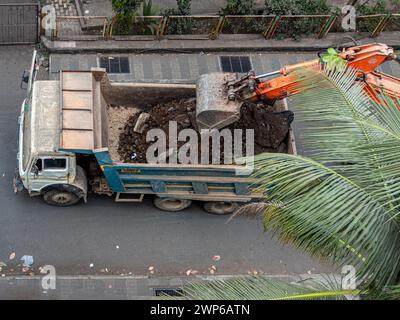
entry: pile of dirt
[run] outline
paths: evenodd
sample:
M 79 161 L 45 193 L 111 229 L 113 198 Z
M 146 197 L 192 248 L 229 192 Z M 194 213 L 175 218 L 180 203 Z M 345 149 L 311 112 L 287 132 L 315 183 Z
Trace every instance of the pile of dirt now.
M 166 134 L 168 144 L 169 121 L 176 121 L 177 125 L 178 133 L 184 129 L 190 128 L 198 131 L 195 112 L 196 104 L 194 100 L 178 100 L 163 104 L 158 105 L 147 111 L 150 115 L 145 125 L 142 133 L 138 133 L 133 130 L 141 112 L 132 115 L 128 118 L 124 127 L 119 136 L 118 154 L 121 160 L 126 163 L 146 163 L 146 152 L 148 147 L 155 142 L 146 142 L 146 137 L 147 131 L 153 128 L 157 128 L 163 130 Z M 244 153 L 246 149 L 245 129 L 254 129 L 254 151 L 256 155 L 265 152 L 286 152 L 287 146 L 285 142 L 293 117 L 292 111 L 274 112 L 272 107 L 268 106 L 249 104 L 245 104 L 241 109 L 241 118 L 235 123 L 226 128 L 230 130 L 243 129 L 243 136 L 242 149 Z M 221 163 L 225 162 L 223 150 L 225 144 L 221 140 Z M 186 143 L 187 142 L 178 142 L 178 148 Z
M 241 109 L 241 118 L 236 122 L 228 127 L 230 130 L 239 129 L 254 129 L 254 151 L 255 155 L 267 152 L 287 152 L 287 146 L 285 142 L 289 131 L 290 125 L 294 119 L 294 115 L 292 111 L 274 112 L 271 106 L 256 104 L 245 104 Z M 243 150 L 245 150 L 245 141 L 243 141 Z
M 167 136 L 167 142 L 168 144 L 169 122 L 172 121 L 177 121 L 177 132 L 187 128 L 195 128 L 195 110 L 196 104 L 195 100 L 179 100 L 157 105 L 147 111 L 150 115 L 150 117 L 146 123 L 143 132 L 141 133 L 134 132 L 135 125 L 140 115 L 140 113 L 134 115 L 128 118 L 123 131 L 119 137 L 119 143 L 118 152 L 124 163 L 146 163 L 146 152 L 148 148 L 154 142 L 147 142 L 146 139 L 147 131 L 154 128 L 163 130 Z M 179 147 L 185 143 L 183 141 L 177 145 Z

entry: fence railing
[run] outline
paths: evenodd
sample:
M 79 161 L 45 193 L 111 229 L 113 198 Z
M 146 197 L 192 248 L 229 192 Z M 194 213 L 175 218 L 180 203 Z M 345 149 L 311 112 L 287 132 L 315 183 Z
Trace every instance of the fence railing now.
M 108 37 L 109 20 L 106 16 L 59 16 L 56 19 L 56 27 L 54 35 L 55 38 L 64 38 L 80 36 L 98 36 L 104 38 Z
M 317 38 L 323 38 L 330 32 L 345 32 L 341 26 L 341 18 L 336 14 L 328 14 L 326 15 L 258 15 L 236 16 L 232 15 L 222 16 L 207 15 L 173 16 L 136 16 L 128 18 L 108 18 L 104 16 L 58 16 L 56 22 L 56 30 L 54 35 L 55 39 L 68 38 L 75 38 L 79 36 L 95 36 L 105 39 L 111 39 L 116 36 L 146 36 L 146 39 L 159 39 L 163 37 L 190 35 L 200 39 L 218 39 L 220 34 L 261 34 L 267 39 L 273 39 L 294 38 L 313 35 Z M 400 14 L 395 13 L 391 14 L 380 14 L 356 16 L 356 31 L 369 33 L 370 37 L 375 37 L 383 31 L 400 31 Z

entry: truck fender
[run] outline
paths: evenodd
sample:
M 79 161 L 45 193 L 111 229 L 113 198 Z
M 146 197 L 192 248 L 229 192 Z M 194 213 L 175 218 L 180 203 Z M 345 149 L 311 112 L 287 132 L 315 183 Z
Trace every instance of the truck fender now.
M 73 182 L 68 184 L 55 184 L 49 185 L 43 188 L 41 191 L 42 194 L 50 190 L 63 190 L 71 192 L 75 194 L 80 198 L 84 198 L 85 204 L 87 201 L 87 194 L 88 190 L 87 179 L 86 174 L 83 168 L 77 165 L 76 169 L 76 173 L 75 178 Z

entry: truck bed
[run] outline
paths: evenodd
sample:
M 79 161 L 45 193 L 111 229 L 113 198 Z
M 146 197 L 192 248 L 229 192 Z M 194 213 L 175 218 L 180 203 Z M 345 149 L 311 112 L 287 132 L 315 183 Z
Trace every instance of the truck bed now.
M 170 101 L 178 98 L 187 99 L 195 97 L 196 85 L 163 84 L 111 83 L 103 69 L 92 69 L 91 73 L 92 89 L 85 87 L 84 92 L 90 92 L 93 104 L 92 108 L 77 108 L 71 111 L 65 103 L 63 109 L 63 122 L 62 149 L 73 152 L 94 155 L 101 169 L 107 184 L 113 192 L 119 194 L 126 193 L 142 195 L 147 194 L 153 194 L 164 197 L 209 201 L 229 201 L 244 202 L 263 196 L 253 185 L 254 181 L 248 174 L 242 175 L 237 174 L 243 167 L 239 165 L 161 164 L 135 163 L 126 163 L 120 162 L 119 156 L 116 152 L 116 139 L 123 124 L 118 122 L 125 120 L 128 115 L 137 112 L 148 109 L 157 104 Z M 294 135 L 290 129 L 287 139 L 287 152 L 296 154 Z M 284 100 L 274 106 L 276 111 L 288 109 Z M 92 116 L 92 124 L 82 121 L 83 116 Z M 72 114 L 70 120 L 76 119 L 78 121 L 66 121 L 68 113 Z M 82 92 L 74 87 L 67 89 Z M 76 138 L 69 138 L 76 134 Z M 71 123 L 71 127 L 65 125 Z

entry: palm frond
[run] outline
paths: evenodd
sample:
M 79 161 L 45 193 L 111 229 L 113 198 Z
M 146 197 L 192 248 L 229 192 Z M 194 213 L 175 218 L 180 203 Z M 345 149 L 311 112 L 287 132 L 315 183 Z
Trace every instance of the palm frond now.
M 400 178 L 400 167 L 395 165 L 397 161 L 395 155 L 400 149 L 400 112 L 392 99 L 381 96 L 383 103 L 388 108 L 377 104 L 365 94 L 363 82 L 357 80 L 357 71 L 350 69 L 344 71 L 332 71 L 324 70 L 320 72 L 308 71 L 299 71 L 303 79 L 300 86 L 312 88 L 295 97 L 295 107 L 299 121 L 304 128 L 305 146 L 306 153 L 319 162 L 330 166 L 363 186 L 376 191 L 382 196 L 382 190 L 386 191 L 386 201 L 393 205 L 394 198 L 388 187 L 388 180 Z
M 374 296 L 370 297 L 374 299 L 391 300 L 400 300 L 400 284 L 395 285 L 384 288 L 384 290 L 380 294 L 376 296 Z
M 342 290 L 337 280 L 332 277 L 328 277 L 319 281 L 311 279 L 301 282 L 286 282 L 282 280 L 274 279 L 266 277 L 243 277 L 224 280 L 219 280 L 203 281 L 195 283 L 191 283 L 183 288 L 183 293 L 180 297 L 193 300 L 309 300 L 344 299 L 349 295 L 357 295 L 361 292 L 357 290 Z
M 308 252 L 340 267 L 346 264 L 352 264 L 357 268 L 359 279 L 363 279 L 367 285 L 382 288 L 395 280 L 400 271 L 400 232 L 398 215 L 400 204 L 400 167 L 397 159 L 400 149 L 400 112 L 394 102 L 382 96 L 385 106 L 378 105 L 364 93 L 364 84 L 357 80 L 357 74 L 355 70 L 348 69 L 340 71 L 318 70 L 308 70 L 297 72 L 301 82 L 301 93 L 295 97 L 295 119 L 304 130 L 305 151 L 308 158 L 283 154 L 264 154 L 256 157 L 255 162 L 257 183 L 260 189 L 268 192 L 267 202 L 274 201 L 267 208 L 264 215 L 264 224 L 266 229 L 276 232 L 282 241 L 291 243 Z
M 369 277 L 369 282 L 374 281 L 376 285 L 381 287 L 393 281 L 398 273 L 400 265 L 398 253 L 400 249 L 400 237 L 398 224 L 392 220 L 388 209 L 379 202 L 364 189 L 346 177 L 326 166 L 307 158 L 282 154 L 264 154 L 256 157 L 255 162 L 257 169 L 255 176 L 263 189 L 268 191 L 270 197 L 275 199 L 274 205 L 268 206 L 263 217 L 264 226 L 267 230 L 271 230 L 278 234 L 281 240 L 285 243 L 289 242 L 311 254 L 340 267 L 346 264 L 354 265 L 359 272 L 359 278 Z

